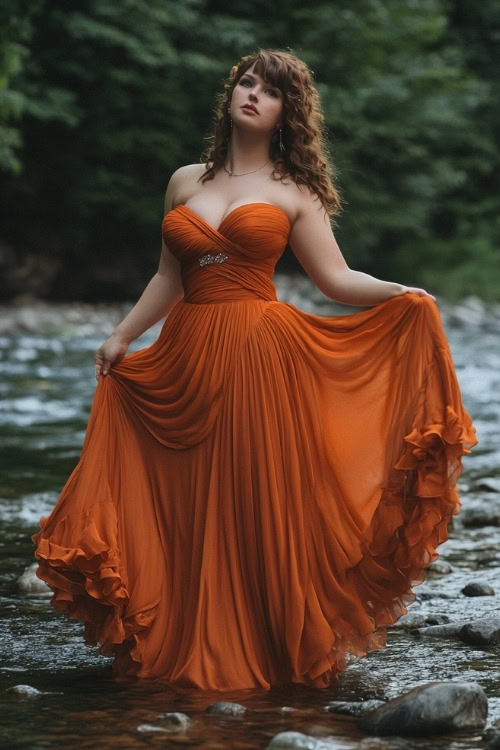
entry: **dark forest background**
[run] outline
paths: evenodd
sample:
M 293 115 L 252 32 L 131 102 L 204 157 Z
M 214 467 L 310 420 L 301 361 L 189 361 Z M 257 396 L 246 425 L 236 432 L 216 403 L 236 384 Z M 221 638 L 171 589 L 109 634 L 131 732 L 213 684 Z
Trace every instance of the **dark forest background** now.
M 5 300 L 29 294 L 47 299 L 103 300 L 136 298 L 157 267 L 164 194 L 171 173 L 182 164 L 198 162 L 212 118 L 215 95 L 234 61 L 260 47 L 290 48 L 312 67 L 325 110 L 330 147 L 345 205 L 335 236 L 350 266 L 389 280 L 420 286 L 453 300 L 475 293 L 486 300 L 500 300 L 500 3 L 496 0 L 338 0 L 326 2 L 295 0 L 232 0 L 119 0 L 0 0 L 0 293 Z M 301 270 L 289 248 L 277 267 Z

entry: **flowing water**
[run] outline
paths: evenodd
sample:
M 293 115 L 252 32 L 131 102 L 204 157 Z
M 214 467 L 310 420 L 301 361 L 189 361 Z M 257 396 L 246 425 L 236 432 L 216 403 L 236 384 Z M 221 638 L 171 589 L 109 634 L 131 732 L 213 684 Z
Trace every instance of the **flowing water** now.
M 36 332 L 36 325 L 24 325 L 25 332 L 0 336 L 0 445 L 1 449 L 0 508 L 1 539 L 0 608 L 3 621 L 0 642 L 0 743 L 4 748 L 140 748 L 145 747 L 264 748 L 276 733 L 291 730 L 334 740 L 337 748 L 440 748 L 452 750 L 488 747 L 480 732 L 429 739 L 369 738 L 356 728 L 353 717 L 323 712 L 323 707 L 331 700 L 387 699 L 432 680 L 478 681 L 489 698 L 489 722 L 500 718 L 500 646 L 485 649 L 468 646 L 454 638 L 419 637 L 404 626 L 389 629 L 387 647 L 350 666 L 328 689 L 318 690 L 299 686 L 218 693 L 165 688 L 160 682 L 125 680 L 118 683 L 110 679 L 110 660 L 82 643 L 83 624 L 55 612 L 46 598 L 27 595 L 18 588 L 17 579 L 34 560 L 31 534 L 38 530 L 38 518 L 48 515 L 65 480 L 78 459 L 94 389 L 93 355 L 111 325 L 102 311 L 102 326 L 58 327 L 42 334 Z M 463 512 L 450 525 L 450 539 L 439 548 L 441 561 L 450 563 L 451 573 L 431 577 L 415 591 L 417 599 L 408 612 L 462 620 L 500 612 L 500 529 L 493 516 L 500 513 L 500 331 L 498 323 L 448 326 L 443 316 L 466 408 L 473 415 L 480 443 L 466 459 L 460 485 Z M 235 716 L 206 713 L 206 708 L 219 700 L 233 701 L 246 707 L 245 713 Z M 465 597 L 460 590 L 469 582 L 489 583 L 496 591 L 496 596 Z M 470 529 L 461 518 L 475 508 L 491 515 L 491 523 Z M 165 712 L 183 712 L 191 720 L 187 730 L 164 719 Z M 8 689 L 18 685 L 29 685 L 41 692 L 31 697 Z M 134 343 L 133 349 L 149 344 L 158 333 L 158 327 Z M 289 300 L 306 310 L 306 301 L 288 296 Z M 335 314 L 326 308 L 319 314 Z

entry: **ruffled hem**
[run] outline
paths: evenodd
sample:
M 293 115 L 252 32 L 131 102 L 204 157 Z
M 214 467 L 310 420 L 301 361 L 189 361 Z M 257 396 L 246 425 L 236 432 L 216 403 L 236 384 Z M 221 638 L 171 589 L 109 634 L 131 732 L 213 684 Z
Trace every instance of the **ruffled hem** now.
M 464 410 L 461 419 L 452 407 L 447 405 L 443 424 L 430 424 L 422 429 L 414 428 L 403 439 L 403 448 L 399 459 L 394 466 L 396 480 L 382 490 L 380 501 L 362 541 L 362 558 L 356 565 L 346 571 L 345 589 L 360 602 L 364 602 L 371 629 L 368 633 L 356 633 L 349 622 L 342 620 L 335 624 L 335 642 L 323 664 L 309 670 L 306 677 L 306 684 L 317 687 L 327 687 L 337 674 L 372 651 L 386 648 L 387 628 L 408 612 L 407 607 L 417 599 L 411 587 L 419 585 L 425 580 L 425 568 L 440 556 L 436 548 L 448 539 L 448 527 L 452 517 L 460 512 L 461 505 L 455 485 L 462 472 L 462 456 L 478 443 L 470 416 Z
M 91 513 L 93 517 L 77 535 L 71 528 L 75 529 L 75 523 L 66 516 L 59 521 L 51 532 L 50 539 L 76 539 L 74 546 L 69 547 L 58 544 L 43 536 L 49 517 L 40 519 L 40 530 L 30 538 L 38 546 L 34 554 L 39 564 L 35 574 L 46 583 L 55 592 L 49 603 L 57 610 L 64 613 L 70 618 L 84 621 L 84 643 L 89 646 L 98 646 L 98 653 L 104 656 L 127 657 L 127 674 L 135 674 L 140 670 L 143 660 L 141 656 L 144 636 L 156 616 L 158 601 L 138 612 L 128 615 L 127 611 L 130 600 L 117 546 L 105 542 L 100 533 L 96 521 L 105 518 L 107 528 L 111 518 L 116 517 L 114 506 L 109 503 L 101 503 L 93 507 Z M 100 514 L 96 509 L 98 505 L 105 505 Z

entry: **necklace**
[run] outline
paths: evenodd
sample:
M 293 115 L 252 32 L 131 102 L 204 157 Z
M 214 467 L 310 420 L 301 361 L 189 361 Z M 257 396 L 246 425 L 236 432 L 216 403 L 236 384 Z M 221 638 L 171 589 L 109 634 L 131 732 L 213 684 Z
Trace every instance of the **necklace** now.
M 270 159 L 268 159 L 265 164 L 258 168 L 249 172 L 243 173 L 239 173 L 237 174 L 227 169 L 225 163 L 224 166 L 224 170 L 231 176 L 242 176 L 253 173 L 260 170 L 261 169 L 269 163 Z

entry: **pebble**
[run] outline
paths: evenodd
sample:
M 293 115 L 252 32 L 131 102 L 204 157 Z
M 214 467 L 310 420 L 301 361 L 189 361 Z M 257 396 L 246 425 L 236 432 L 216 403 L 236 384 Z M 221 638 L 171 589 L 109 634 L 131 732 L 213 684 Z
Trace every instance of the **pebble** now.
M 160 714 L 155 718 L 161 719 L 166 721 L 172 725 L 172 729 L 177 729 L 181 730 L 186 729 L 190 726 L 192 722 L 189 716 L 184 713 L 180 712 L 168 712 Z
M 426 566 L 425 572 L 427 576 L 434 577 L 439 577 L 450 574 L 452 571 L 452 567 L 445 561 L 438 560 Z
M 206 708 L 206 713 L 211 713 L 229 715 L 240 715 L 246 712 L 246 707 L 240 704 L 224 701 L 220 701 L 212 704 Z
M 439 682 L 435 681 L 415 688 L 375 709 L 362 715 L 357 721 L 357 726 L 364 731 L 376 735 L 427 736 L 465 730 L 484 729 L 488 711 L 488 700 L 482 687 L 477 682 Z
M 149 724 L 141 724 L 137 726 L 137 730 L 135 730 L 139 732 L 152 733 L 165 732 L 169 731 L 166 728 L 153 725 Z
M 267 746 L 270 750 L 334 750 L 345 746 L 344 744 L 340 745 L 334 741 L 319 739 L 311 735 L 307 735 L 300 732 L 292 731 L 284 731 L 274 736 Z
M 461 591 L 464 595 L 469 597 L 486 596 L 495 596 L 495 590 L 489 585 L 473 582 L 466 585 Z
M 43 581 L 35 575 L 35 571 L 38 567 L 38 561 L 28 566 L 21 575 L 17 578 L 16 583 L 18 589 L 20 593 L 30 596 L 45 597 L 50 597 L 53 593 L 49 586 Z

